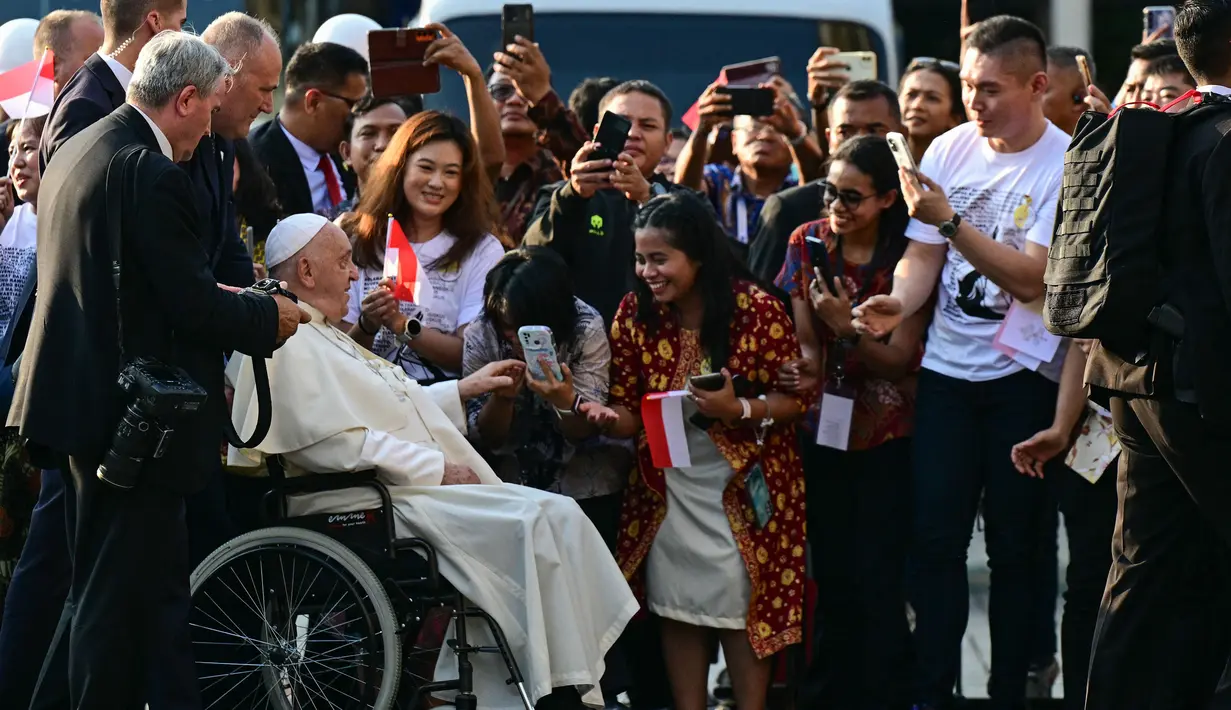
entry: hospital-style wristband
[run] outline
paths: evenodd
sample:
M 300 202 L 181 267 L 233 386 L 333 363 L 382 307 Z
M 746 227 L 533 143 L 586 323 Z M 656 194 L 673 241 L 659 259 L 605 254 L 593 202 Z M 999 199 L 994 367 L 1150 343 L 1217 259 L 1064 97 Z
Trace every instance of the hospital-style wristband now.
M 741 420 L 746 420 L 750 419 L 752 414 L 751 407 L 749 400 L 745 398 L 739 398 L 739 402 L 742 410 L 741 416 Z

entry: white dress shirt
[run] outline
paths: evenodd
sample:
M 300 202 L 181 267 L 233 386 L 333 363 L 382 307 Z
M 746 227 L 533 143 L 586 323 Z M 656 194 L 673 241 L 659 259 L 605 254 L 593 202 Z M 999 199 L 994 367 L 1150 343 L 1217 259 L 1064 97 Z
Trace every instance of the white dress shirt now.
M 334 207 L 331 203 L 325 174 L 320 168 L 320 161 L 323 155 L 293 135 L 280 121 L 279 126 L 294 148 L 296 153 L 300 160 L 311 193 L 314 212 L 321 214 L 332 214 Z M 344 202 L 348 197 L 346 190 L 342 183 L 336 164 L 334 164 L 334 177 L 337 182 Z
M 127 91 L 128 87 L 131 82 L 133 76 L 132 72 L 125 67 L 112 57 L 108 55 L 104 54 L 100 51 L 98 54 L 112 71 L 122 88 Z
M 1231 88 L 1219 85 L 1204 85 L 1196 87 L 1196 91 L 1200 93 L 1206 93 L 1215 94 L 1223 96 L 1231 96 Z
M 170 160 L 175 163 L 172 148 L 168 139 L 156 123 L 144 112 L 140 108 L 133 106 L 134 109 L 144 118 L 151 128 L 155 136 L 162 153 Z

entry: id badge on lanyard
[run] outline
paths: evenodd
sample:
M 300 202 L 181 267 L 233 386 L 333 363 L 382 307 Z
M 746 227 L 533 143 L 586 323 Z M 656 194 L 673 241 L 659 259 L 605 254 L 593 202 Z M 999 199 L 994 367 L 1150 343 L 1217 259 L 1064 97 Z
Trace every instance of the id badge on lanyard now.
M 848 451 L 855 399 L 855 388 L 844 377 L 844 366 L 839 364 L 827 382 L 822 395 L 819 411 L 816 445 L 844 451 Z M 848 350 L 846 345 L 841 345 L 841 357 L 844 361 Z
M 773 508 L 762 464 L 765 440 L 773 420 L 767 417 L 761 424 L 757 432 L 757 460 L 744 477 L 744 489 L 746 502 L 754 513 L 757 529 L 764 529 L 772 517 Z M 762 401 L 767 401 L 765 397 L 761 397 Z

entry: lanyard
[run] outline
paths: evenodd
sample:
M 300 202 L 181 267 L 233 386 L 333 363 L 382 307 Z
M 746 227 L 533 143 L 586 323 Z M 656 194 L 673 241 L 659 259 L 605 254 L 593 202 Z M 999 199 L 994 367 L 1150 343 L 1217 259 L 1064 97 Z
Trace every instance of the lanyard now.
M 845 377 L 845 362 L 856 344 L 853 340 L 839 339 L 834 342 L 838 347 L 837 357 L 829 358 L 829 365 L 830 374 L 839 389 L 841 388 Z M 875 266 L 877 262 L 877 251 L 874 247 L 872 256 L 868 263 L 859 268 L 859 291 L 852 295 L 851 307 L 856 306 L 863 301 L 872 285 Z M 834 268 L 833 276 L 845 283 L 844 236 L 838 233 L 835 237 L 835 258 L 832 264 Z M 825 250 L 822 257 L 829 261 L 829 253 Z

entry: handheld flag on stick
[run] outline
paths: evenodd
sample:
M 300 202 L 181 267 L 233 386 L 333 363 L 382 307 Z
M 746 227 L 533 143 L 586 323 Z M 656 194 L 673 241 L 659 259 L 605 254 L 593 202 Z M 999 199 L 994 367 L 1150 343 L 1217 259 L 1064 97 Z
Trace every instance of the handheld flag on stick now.
M 393 294 L 400 301 L 405 301 L 421 304 L 432 296 L 431 286 L 414 250 L 399 223 L 390 215 L 388 220 L 387 239 L 384 256 L 384 267 L 383 276 L 393 280 Z
M 0 75 L 0 106 L 9 117 L 15 119 L 35 118 L 49 113 L 54 100 L 54 56 L 50 49 L 44 51 L 40 59 L 26 63 Z

